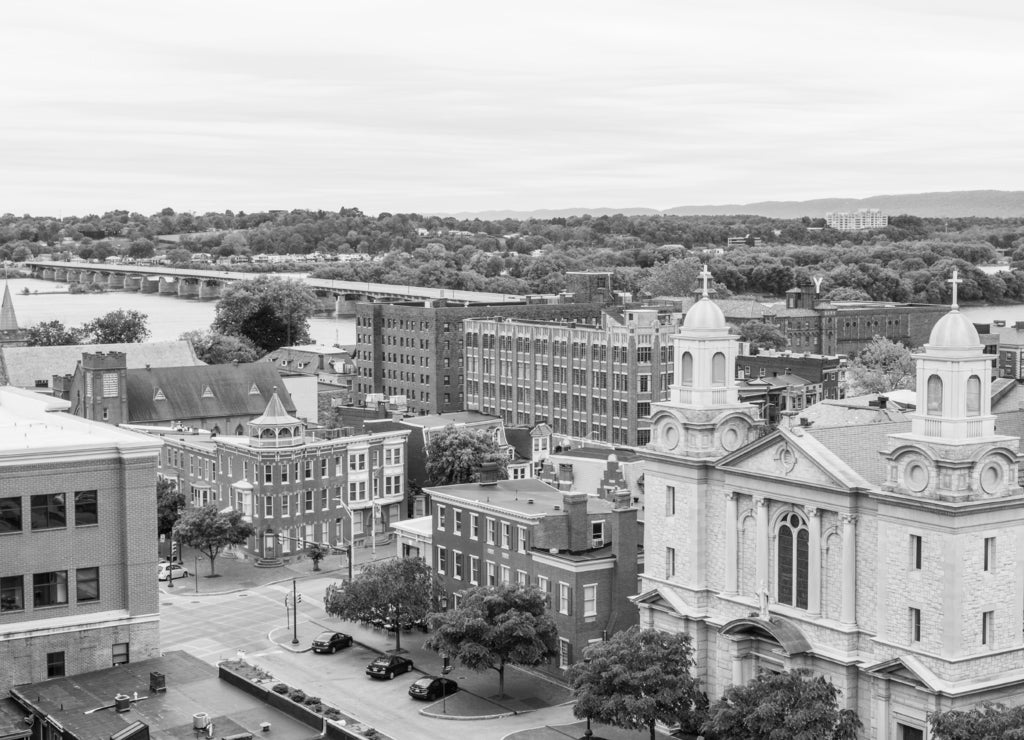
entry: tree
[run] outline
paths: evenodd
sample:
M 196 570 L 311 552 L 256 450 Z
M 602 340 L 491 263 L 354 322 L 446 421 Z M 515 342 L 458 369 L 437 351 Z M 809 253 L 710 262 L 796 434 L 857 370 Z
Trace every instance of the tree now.
M 212 326 L 214 331 L 247 338 L 257 347 L 267 352 L 283 346 L 309 341 L 309 319 L 319 308 L 317 299 L 312 290 L 301 281 L 273 276 L 262 275 L 254 279 L 238 281 L 230 284 L 224 290 L 216 308 L 216 316 Z
M 495 439 L 486 432 L 456 427 L 452 423 L 439 432 L 431 434 L 426 449 L 426 474 L 429 485 L 436 486 L 470 482 L 478 479 L 479 469 L 484 463 L 493 463 L 497 465 L 499 478 L 507 478 L 507 456 L 503 454 Z
M 169 535 L 173 532 L 175 524 L 178 520 L 181 512 L 186 506 L 186 498 L 184 492 L 178 489 L 174 481 L 169 479 L 159 478 L 157 482 L 157 526 L 159 534 Z
M 430 615 L 431 635 L 425 643 L 426 647 L 453 658 L 473 671 L 496 670 L 499 678 L 499 697 L 504 695 L 504 672 L 507 665 L 535 666 L 558 655 L 556 624 L 547 607 L 548 595 L 533 586 L 502 585 L 495 587 L 478 587 L 464 591 L 458 608 Z
M 215 560 L 227 546 L 245 544 L 255 531 L 252 525 L 244 520 L 241 511 L 220 512 L 214 503 L 200 508 L 188 508 L 183 511 L 173 529 L 173 537 L 182 543 L 198 550 L 209 558 L 210 566 L 210 575 L 215 576 Z
M 192 330 L 181 335 L 179 339 L 190 341 L 199 359 L 208 364 L 226 364 L 234 362 L 248 363 L 256 361 L 260 355 L 259 351 L 251 341 L 244 337 L 225 334 L 211 330 Z
M 117 309 L 86 323 L 82 327 L 82 331 L 91 343 L 100 344 L 125 343 L 142 343 L 152 334 L 147 325 L 148 316 L 140 311 L 129 309 Z
M 46 321 L 27 328 L 27 346 L 53 346 L 78 344 L 82 343 L 83 338 L 79 329 L 66 327 L 63 323 L 57 320 Z
M 784 333 L 778 327 L 771 323 L 760 321 L 750 321 L 742 324 L 740 328 L 741 338 L 750 343 L 752 348 L 773 349 L 778 350 L 785 349 L 788 343 Z
M 1010 708 L 1000 704 L 985 704 L 967 711 L 955 710 L 932 714 L 929 718 L 932 733 L 937 740 L 1021 740 L 1024 736 L 1024 705 Z
M 152 258 L 155 253 L 155 246 L 151 240 L 144 238 L 138 238 L 131 241 L 127 251 L 127 256 L 134 259 L 145 259 Z
M 693 255 L 682 258 L 674 258 L 665 263 L 657 265 L 641 283 L 642 290 L 652 296 L 688 296 L 692 294 L 697 284 L 697 276 L 703 266 L 700 259 Z
M 181 265 L 186 265 L 191 263 L 192 254 L 189 250 L 182 248 L 176 248 L 166 252 L 165 257 L 166 261 L 172 264 Z
M 425 619 L 436 606 L 434 573 L 422 558 L 399 558 L 368 563 L 363 566 L 359 574 L 348 584 L 331 584 L 326 589 L 324 607 L 328 615 L 355 621 L 369 614 L 379 614 L 395 624 L 395 651 L 401 651 L 401 623 Z
M 868 301 L 872 300 L 870 295 L 865 291 L 861 289 L 847 286 L 840 286 L 832 289 L 825 293 L 823 297 L 823 301 Z
M 875 335 L 871 341 L 850 364 L 847 372 L 848 386 L 848 395 L 852 396 L 874 393 L 884 393 L 899 389 L 914 389 L 916 385 L 916 367 L 910 351 L 901 343 L 895 343 L 884 337 Z
M 670 634 L 635 626 L 611 636 L 609 640 L 588 646 L 584 652 L 584 660 L 569 667 L 566 677 L 576 700 L 574 715 L 579 718 L 589 718 L 608 725 L 630 730 L 649 728 L 651 740 L 655 739 L 655 724 L 660 722 L 670 725 L 680 724 L 686 729 L 698 731 L 705 718 L 707 701 L 691 671 L 694 661 L 690 636 L 683 633 Z
M 320 561 L 330 554 L 330 547 L 317 543 L 313 543 L 307 550 L 307 555 L 313 563 L 313 571 L 320 571 L 319 565 Z
M 775 740 L 779 738 L 791 738 L 795 740 L 856 740 L 857 731 L 861 724 L 854 711 L 838 707 L 839 690 L 823 676 L 814 676 L 805 668 L 777 674 L 762 672 L 746 685 L 730 687 L 719 701 L 712 706 L 704 731 L 706 735 L 717 740 Z

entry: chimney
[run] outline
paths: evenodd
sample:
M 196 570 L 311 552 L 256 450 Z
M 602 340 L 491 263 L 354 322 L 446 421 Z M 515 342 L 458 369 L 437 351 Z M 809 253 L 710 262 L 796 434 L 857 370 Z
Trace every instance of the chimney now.
M 623 509 L 631 508 L 631 495 L 629 490 L 617 490 L 612 493 L 611 499 L 612 499 L 613 510 L 617 511 Z
M 572 492 L 563 492 L 563 508 L 567 514 L 568 526 L 568 551 L 573 552 L 585 551 L 591 547 L 591 530 L 587 510 L 588 495 L 584 493 Z
M 886 409 L 888 400 L 888 397 L 880 394 L 878 397 L 878 405 L 879 409 Z
M 480 485 L 494 485 L 499 479 L 499 465 L 495 462 L 485 462 L 480 465 L 477 472 L 477 478 Z

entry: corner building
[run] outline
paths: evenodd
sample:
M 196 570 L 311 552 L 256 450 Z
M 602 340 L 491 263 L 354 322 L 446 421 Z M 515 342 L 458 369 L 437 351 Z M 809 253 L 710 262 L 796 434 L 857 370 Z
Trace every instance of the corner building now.
M 764 429 L 749 406 L 738 403 L 730 368 L 736 352 L 721 312 L 706 296 L 691 310 L 676 338 L 676 379 L 668 401 L 654 405 L 652 442 L 646 450 L 645 568 L 638 603 L 641 625 L 691 634 L 697 651 L 697 673 L 712 698 L 758 673 L 804 667 L 826 676 L 842 691 L 840 703 L 856 711 L 864 724 L 861 737 L 876 740 L 928 740 L 927 713 L 968 707 L 984 701 L 1020 702 L 1024 697 L 1024 644 L 1021 615 L 1024 604 L 1024 497 L 1018 484 L 1019 438 L 999 435 L 990 408 L 991 363 L 973 326 L 955 307 L 935 325 L 917 363 L 918 411 L 895 432 L 892 425 Z
M 156 464 L 161 442 L 145 436 L 66 414 L 67 402 L 16 389 L 0 387 L 0 696 L 6 695 L 10 686 L 92 671 L 159 655 L 158 590 L 156 578 Z

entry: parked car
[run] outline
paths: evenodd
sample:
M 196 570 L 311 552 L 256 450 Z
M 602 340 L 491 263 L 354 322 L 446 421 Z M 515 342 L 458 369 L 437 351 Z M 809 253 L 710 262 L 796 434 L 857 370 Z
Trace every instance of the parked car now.
M 323 631 L 312 641 L 312 650 L 317 653 L 334 653 L 339 649 L 349 647 L 353 644 L 353 637 L 347 634 L 337 632 Z
M 413 661 L 407 658 L 396 655 L 384 655 L 379 657 L 370 663 L 365 670 L 365 673 L 372 678 L 383 678 L 389 680 L 398 674 L 407 672 L 413 670 Z
M 444 696 L 448 696 L 458 691 L 458 685 L 456 681 L 447 678 L 431 676 L 426 676 L 419 679 L 410 685 L 408 692 L 411 697 L 415 699 L 435 700 Z
M 158 565 L 158 581 L 167 581 L 172 575 L 175 580 L 179 578 L 186 578 L 190 576 L 189 571 L 183 566 L 177 563 L 171 563 L 163 562 Z

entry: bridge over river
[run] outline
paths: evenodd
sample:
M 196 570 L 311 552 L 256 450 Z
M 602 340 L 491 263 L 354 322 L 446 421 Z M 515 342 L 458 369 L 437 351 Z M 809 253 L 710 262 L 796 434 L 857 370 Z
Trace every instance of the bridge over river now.
M 103 263 L 31 261 L 25 263 L 34 278 L 70 283 L 97 284 L 109 289 L 136 291 L 199 299 L 218 299 L 225 285 L 232 282 L 257 277 L 260 273 L 194 269 L 146 265 L 110 265 Z M 355 302 L 368 300 L 419 301 L 443 299 L 468 305 L 521 302 L 527 299 L 523 296 L 449 289 L 322 279 L 296 276 L 312 288 L 325 310 L 341 315 L 354 313 Z

